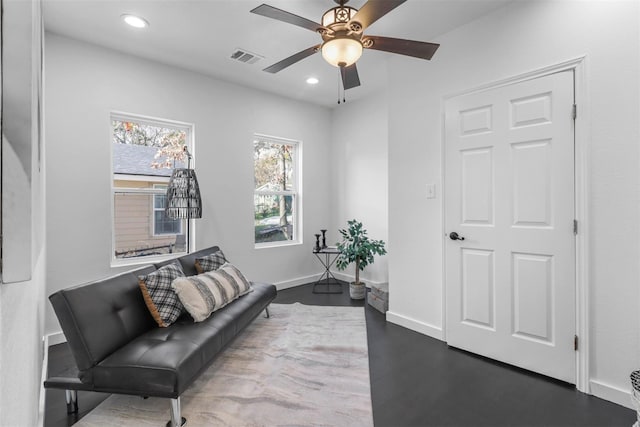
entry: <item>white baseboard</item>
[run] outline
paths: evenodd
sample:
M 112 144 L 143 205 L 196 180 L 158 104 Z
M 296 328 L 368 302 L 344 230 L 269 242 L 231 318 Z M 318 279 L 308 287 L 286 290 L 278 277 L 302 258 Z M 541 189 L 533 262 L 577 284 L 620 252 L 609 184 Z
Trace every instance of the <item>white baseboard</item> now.
M 344 281 L 348 283 L 351 282 L 355 281 L 355 276 L 335 271 L 336 272 L 332 271 L 332 273 L 336 279 Z M 365 279 L 361 277 L 361 281 L 364 282 L 367 288 L 371 288 L 372 285 L 376 285 L 376 286 L 380 285 L 386 282 L 378 282 L 371 280 Z
M 45 340 L 47 348 L 50 346 L 59 344 L 67 342 L 65 335 L 60 331 L 59 332 L 55 332 L 50 334 L 45 335 Z
M 45 395 L 44 382 L 48 376 L 48 352 L 50 343 L 49 342 L 49 335 L 43 335 L 43 359 L 41 367 L 41 371 L 40 390 L 38 408 L 38 414 L 37 427 L 44 427 L 45 405 Z
M 629 384 L 629 390 L 622 389 L 618 387 L 596 380 L 591 379 L 590 382 L 590 390 L 593 395 L 631 409 L 635 409 L 633 406 L 630 387 L 632 386 Z
M 306 276 L 290 280 L 275 283 L 277 289 L 282 290 L 298 286 L 315 282 L 321 277 L 322 273 L 320 273 L 313 275 Z M 332 275 L 338 280 L 348 282 L 352 282 L 355 280 L 354 276 L 335 271 L 331 271 Z M 366 285 L 369 289 L 373 285 L 379 285 L 384 282 L 377 282 L 365 279 L 361 279 Z
M 386 316 L 386 320 L 390 322 L 428 336 L 443 341 L 443 333 L 442 328 L 422 322 L 417 320 L 391 311 L 387 311 Z
M 347 282 L 347 283 L 352 282 L 356 279 L 355 278 L 353 275 L 350 275 L 336 271 L 332 271 L 332 273 L 336 279 Z
M 314 282 L 320 277 L 320 272 L 319 274 L 302 277 L 290 280 L 283 281 L 274 283 L 277 289 L 278 290 L 282 290 L 302 285 Z

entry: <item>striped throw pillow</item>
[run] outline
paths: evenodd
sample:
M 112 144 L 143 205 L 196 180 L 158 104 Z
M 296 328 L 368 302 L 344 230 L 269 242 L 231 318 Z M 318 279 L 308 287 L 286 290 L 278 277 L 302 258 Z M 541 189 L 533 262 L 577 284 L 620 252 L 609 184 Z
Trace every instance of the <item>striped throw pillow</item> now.
M 214 312 L 220 309 L 241 296 L 253 290 L 248 281 L 236 267 L 229 263 L 225 263 L 219 269 L 194 276 L 177 278 L 172 282 L 172 286 L 185 308 L 197 323 L 206 319 Z

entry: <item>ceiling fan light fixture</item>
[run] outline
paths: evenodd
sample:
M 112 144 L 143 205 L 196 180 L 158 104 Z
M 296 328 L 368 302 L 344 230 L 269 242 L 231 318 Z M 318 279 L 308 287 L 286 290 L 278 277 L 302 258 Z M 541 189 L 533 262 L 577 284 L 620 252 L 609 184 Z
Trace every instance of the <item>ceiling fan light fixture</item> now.
M 339 68 L 344 90 L 360 86 L 359 74 L 355 64 L 362 55 L 364 49 L 370 49 L 428 60 L 430 60 L 440 44 L 396 38 L 364 35 L 364 32 L 374 23 L 399 6 L 407 0 L 358 0 L 365 1 L 359 10 L 345 5 L 349 0 L 332 0 L 339 5 L 328 10 L 322 15 L 321 24 L 264 3 L 249 12 L 307 29 L 319 35 L 323 42 L 300 51 L 264 69 L 265 72 L 276 73 L 311 56 L 320 50 L 325 61 L 334 66 Z
M 336 67 L 347 67 L 355 63 L 362 56 L 363 47 L 360 41 L 350 38 L 335 38 L 324 42 L 321 47 L 322 56 L 328 63 Z
M 336 7 L 329 10 L 323 14 L 321 22 L 323 26 L 329 28 L 336 24 L 341 24 L 345 25 L 355 16 L 358 11 L 357 9 L 347 6 L 342 6 Z

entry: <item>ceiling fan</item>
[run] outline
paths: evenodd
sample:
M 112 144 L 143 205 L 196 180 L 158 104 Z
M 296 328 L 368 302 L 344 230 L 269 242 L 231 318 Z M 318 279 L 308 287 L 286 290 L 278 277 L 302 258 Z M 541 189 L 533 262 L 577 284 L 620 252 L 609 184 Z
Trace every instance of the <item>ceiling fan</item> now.
M 330 9 L 322 15 L 321 24 L 280 9 L 264 4 L 255 8 L 250 12 L 263 16 L 292 24 L 319 33 L 322 39 L 322 43 L 303 50 L 262 70 L 273 74 L 308 57 L 321 50 L 324 59 L 332 65 L 340 68 L 344 90 L 360 86 L 356 62 L 362 54 L 364 48 L 394 53 L 429 60 L 434 55 L 440 44 L 401 39 L 366 35 L 362 34 L 370 25 L 406 1 L 407 0 L 368 0 L 359 10 L 345 5 L 349 0 L 334 0 L 339 6 Z

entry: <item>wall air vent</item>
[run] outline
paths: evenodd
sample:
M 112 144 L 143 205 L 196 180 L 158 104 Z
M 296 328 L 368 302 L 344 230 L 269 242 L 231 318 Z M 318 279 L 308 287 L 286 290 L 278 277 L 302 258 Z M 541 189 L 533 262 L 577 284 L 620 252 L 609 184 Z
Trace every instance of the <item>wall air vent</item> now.
M 235 60 L 249 64 L 253 64 L 264 58 L 264 57 L 248 51 L 243 49 L 237 48 L 230 56 L 231 59 Z

